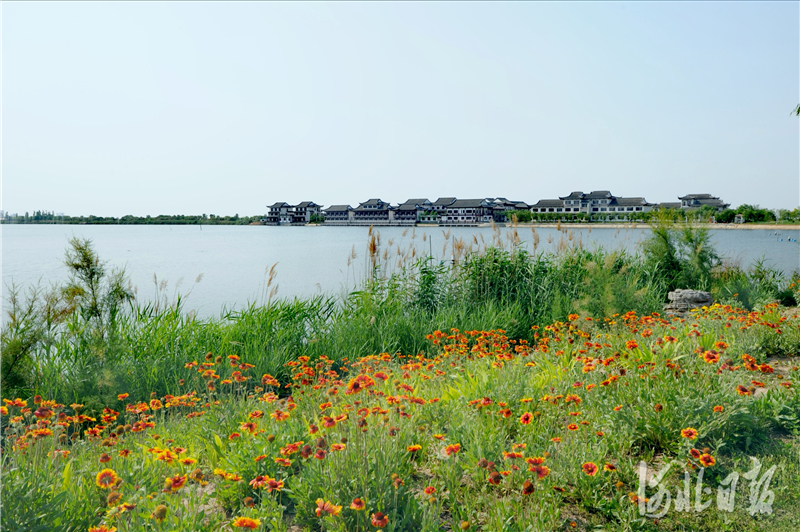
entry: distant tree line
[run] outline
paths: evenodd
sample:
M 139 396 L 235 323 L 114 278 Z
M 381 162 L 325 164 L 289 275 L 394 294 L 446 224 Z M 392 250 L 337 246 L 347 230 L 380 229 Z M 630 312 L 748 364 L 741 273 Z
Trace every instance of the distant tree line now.
M 212 214 L 190 215 L 176 215 L 140 216 L 126 215 L 121 217 L 85 216 L 76 216 L 58 215 L 51 211 L 35 211 L 32 213 L 26 212 L 22 215 L 18 214 L 4 213 L 0 219 L 0 223 L 9 224 L 77 224 L 100 225 L 116 224 L 125 225 L 247 225 L 254 222 L 258 222 L 263 216 L 247 216 L 241 217 L 237 214 L 230 216 L 220 216 Z

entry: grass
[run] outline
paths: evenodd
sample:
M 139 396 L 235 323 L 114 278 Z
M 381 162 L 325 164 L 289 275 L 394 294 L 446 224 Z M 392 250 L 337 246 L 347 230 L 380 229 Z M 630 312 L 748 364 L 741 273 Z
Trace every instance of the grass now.
M 377 530 L 370 522 L 379 512 L 389 517 L 383 530 L 537 530 L 576 529 L 638 530 L 789 529 L 797 523 L 797 431 L 800 426 L 800 403 L 792 383 L 797 369 L 789 359 L 761 360 L 748 358 L 749 336 L 762 334 L 800 339 L 800 320 L 784 317 L 773 307 L 754 314 L 718 305 L 684 320 L 630 313 L 597 323 L 576 317 L 535 330 L 533 341 L 513 340 L 500 330 L 436 331 L 424 336 L 430 354 L 380 354 L 338 362 L 323 356 L 287 361 L 291 393 L 271 375 L 261 375 L 242 357 L 211 354 L 184 361 L 176 370 L 180 392 L 142 401 L 115 397 L 95 421 L 79 417 L 85 406 L 6 401 L 3 482 L 3 530 L 84 530 L 103 524 L 120 530 L 217 530 L 229 528 L 237 516 L 257 519 L 261 530 Z M 748 515 L 748 483 L 742 479 L 734 512 L 668 513 L 658 520 L 642 517 L 633 501 L 638 492 L 638 462 L 661 465 L 674 458 L 681 466 L 664 483 L 674 493 L 680 486 L 684 467 L 695 483 L 700 464 L 689 452 L 692 448 L 713 457 L 715 464 L 704 469 L 706 485 L 715 488 L 730 472 L 750 470 L 748 455 L 760 458 L 764 471 L 775 464 L 773 512 L 768 518 Z M 120 482 L 109 488 L 98 486 L 97 474 L 110 468 Z M 356 498 L 365 502 L 364 511 L 348 508 Z M 694 440 L 680 435 L 689 426 L 697 431 Z M 583 472 L 590 462 L 600 469 L 594 476 Z M 317 513 L 327 500 L 334 514 Z M 276 478 L 275 490 L 258 484 Z M 159 521 L 159 504 L 168 509 Z

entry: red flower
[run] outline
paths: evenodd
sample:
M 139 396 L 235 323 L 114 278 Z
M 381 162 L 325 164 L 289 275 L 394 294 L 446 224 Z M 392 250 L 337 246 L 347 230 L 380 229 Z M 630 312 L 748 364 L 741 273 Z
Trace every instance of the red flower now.
M 258 528 L 261 524 L 259 520 L 246 517 L 237 517 L 232 523 L 232 527 L 250 529 L 252 530 Z
M 529 424 L 533 421 L 533 416 L 530 412 L 526 412 L 522 414 L 520 418 L 520 422 L 525 425 Z
M 359 498 L 355 498 L 352 502 L 350 506 L 350 509 L 357 511 L 363 510 L 365 508 L 365 504 L 363 500 Z
M 182 488 L 185 484 L 188 477 L 185 475 L 176 475 L 173 477 L 167 477 L 165 481 L 165 489 L 168 489 L 172 491 L 177 491 Z
M 590 476 L 595 476 L 598 470 L 598 469 L 597 465 L 591 462 L 587 462 L 582 464 L 581 468 L 583 472 Z
M 707 453 L 705 453 L 700 456 L 698 460 L 705 467 L 710 467 L 714 465 L 715 465 L 715 460 L 713 456 Z
M 522 490 L 522 494 L 525 495 L 529 495 L 533 493 L 535 488 L 534 487 L 533 483 L 532 483 L 528 480 L 526 480 L 523 485 Z
M 696 439 L 698 434 L 696 430 L 694 428 L 688 427 L 689 428 L 682 429 L 681 432 L 682 437 L 692 440 Z
M 448 457 L 449 456 L 455 454 L 456 454 L 460 451 L 461 447 L 459 443 L 454 443 L 456 444 L 449 445 L 445 447 L 445 451 Z
M 371 524 L 376 527 L 381 528 L 386 527 L 389 521 L 388 517 L 381 512 L 377 512 L 372 514 Z
M 340 513 L 342 507 L 335 505 L 329 501 L 325 501 L 321 498 L 316 500 L 317 507 L 316 512 L 317 517 L 323 517 L 323 514 L 338 516 Z

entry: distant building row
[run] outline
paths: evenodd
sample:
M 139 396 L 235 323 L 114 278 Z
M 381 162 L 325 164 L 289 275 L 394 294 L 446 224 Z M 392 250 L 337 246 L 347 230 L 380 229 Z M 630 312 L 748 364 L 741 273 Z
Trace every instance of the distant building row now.
M 528 210 L 534 214 L 586 215 L 591 216 L 604 215 L 608 219 L 627 219 L 630 214 L 648 212 L 656 208 L 683 209 L 695 209 L 708 205 L 719 211 L 730 206 L 717 197 L 706 194 L 693 194 L 680 197 L 681 202 L 653 204 L 640 197 L 627 198 L 614 196 L 608 191 L 594 191 L 589 193 L 573 192 L 569 195 L 558 199 L 544 199 L 533 205 L 520 201 L 512 201 L 505 198 L 459 199 L 452 197 L 444 197 L 432 202 L 427 199 L 412 199 L 395 206 L 374 197 L 354 208 L 349 205 L 334 205 L 324 209 L 316 203 L 307 201 L 294 206 L 282 201 L 269 206 L 268 215 L 261 221 L 267 225 L 304 225 L 313 221 L 324 221 L 324 225 L 386 225 L 409 226 L 419 223 L 436 223 L 443 226 L 470 226 L 507 220 L 506 212 Z
M 280 202 L 270 206 L 268 214 L 262 221 L 268 225 L 298 225 L 309 223 L 314 215 L 320 216 L 326 225 L 388 225 L 409 226 L 419 223 L 437 223 L 441 225 L 475 225 L 494 221 L 501 222 L 506 220 L 505 212 L 509 211 L 530 209 L 530 205 L 520 201 L 510 201 L 505 198 L 459 199 L 452 197 L 445 197 L 432 202 L 427 199 L 411 199 L 395 207 L 377 198 L 370 199 L 354 208 L 349 205 L 334 205 L 324 210 L 312 202 L 304 202 L 297 206 L 292 206 L 286 203 Z
M 649 203 L 642 197 L 618 197 L 613 195 L 608 191 L 594 191 L 587 193 L 576 191 L 567 196 L 556 199 L 547 199 L 541 200 L 530 208 L 532 213 L 560 213 L 574 215 L 583 213 L 590 215 L 605 214 L 620 218 L 626 217 L 630 214 L 648 212 L 654 209 L 698 209 L 704 206 L 710 206 L 719 212 L 730 205 L 709 194 L 692 194 L 680 197 L 681 202 Z

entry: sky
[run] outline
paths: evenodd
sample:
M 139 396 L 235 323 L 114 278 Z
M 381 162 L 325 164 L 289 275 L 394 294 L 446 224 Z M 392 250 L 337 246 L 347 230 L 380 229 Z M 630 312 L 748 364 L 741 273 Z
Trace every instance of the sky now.
M 619 196 L 643 196 L 649 202 L 675 201 L 687 193 L 710 193 L 735 206 L 745 203 L 788 210 L 800 205 L 800 118 L 790 114 L 800 100 L 800 4 L 796 2 L 507 2 L 378 3 L 268 2 L 3 2 L 2 9 L 2 208 L 8 212 L 45 210 L 69 214 L 106 216 L 176 214 L 260 215 L 275 201 L 354 205 L 375 197 L 397 204 L 409 198 L 501 197 L 533 203 L 577 191 L 608 190 Z

